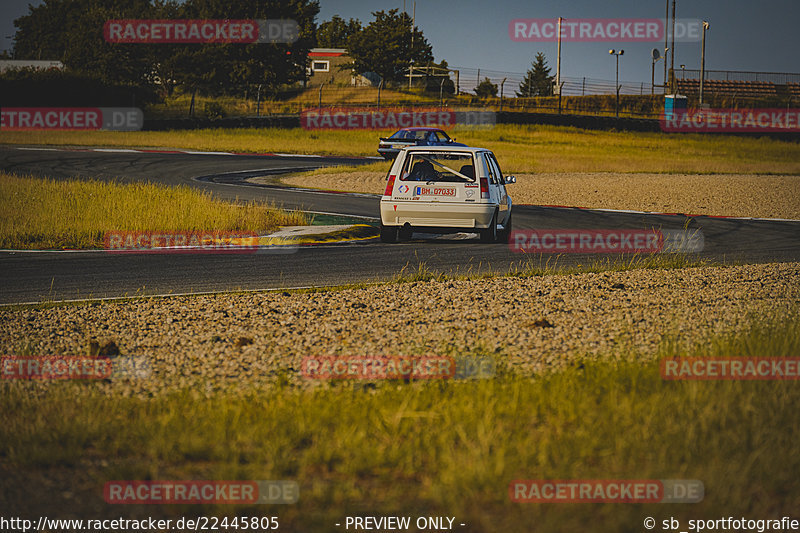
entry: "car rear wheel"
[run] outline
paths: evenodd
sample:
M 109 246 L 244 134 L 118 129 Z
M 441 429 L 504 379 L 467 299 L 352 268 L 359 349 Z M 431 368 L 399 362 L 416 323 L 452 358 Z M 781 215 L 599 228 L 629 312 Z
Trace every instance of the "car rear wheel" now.
M 499 240 L 504 243 L 507 243 L 511 235 L 512 227 L 512 215 L 513 214 L 509 213 L 503 230 L 499 234 Z
M 413 233 L 412 229 L 409 225 L 405 225 L 398 230 L 398 236 L 400 240 L 411 240 Z
M 485 229 L 480 230 L 481 241 L 487 243 L 492 243 L 496 242 L 498 238 L 497 225 L 497 211 L 495 211 L 488 227 Z
M 398 228 L 393 226 L 387 226 L 381 225 L 380 234 L 380 240 L 385 243 L 396 243 L 398 236 Z

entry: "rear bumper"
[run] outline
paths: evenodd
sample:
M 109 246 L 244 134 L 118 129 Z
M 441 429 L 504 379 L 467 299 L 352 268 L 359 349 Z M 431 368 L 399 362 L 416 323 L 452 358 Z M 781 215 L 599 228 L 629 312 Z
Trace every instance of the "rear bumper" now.
M 397 156 L 401 149 L 407 147 L 417 146 L 418 142 L 407 142 L 399 141 L 389 142 L 381 140 L 378 147 L 378 153 L 382 156 L 386 158 L 393 158 Z M 402 146 L 402 148 L 397 148 L 393 147 L 393 145 L 398 146 Z
M 394 159 L 400 151 L 400 149 L 379 147 L 378 151 L 379 155 L 380 155 L 386 159 Z
M 435 203 L 427 202 L 386 200 L 382 199 L 380 203 L 381 222 L 385 226 L 393 226 L 400 227 L 407 224 L 414 228 L 431 231 L 436 230 L 455 229 L 484 229 L 488 227 L 498 206 L 494 204 L 485 203 L 481 204 L 447 203 L 441 202 Z

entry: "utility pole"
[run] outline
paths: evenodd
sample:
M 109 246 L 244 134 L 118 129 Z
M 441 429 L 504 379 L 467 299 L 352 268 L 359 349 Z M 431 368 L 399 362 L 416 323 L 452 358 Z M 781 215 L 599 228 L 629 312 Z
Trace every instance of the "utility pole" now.
M 561 37 L 562 21 L 562 17 L 558 17 L 558 33 L 557 56 L 557 70 L 556 74 L 555 85 L 558 91 L 560 91 L 560 82 L 561 60 L 561 44 L 562 40 Z
M 668 46 L 668 38 L 669 10 L 669 0 L 666 1 L 664 32 L 665 43 L 664 46 L 664 78 L 663 83 L 664 91 L 663 95 L 667 93 L 667 86 L 668 82 L 667 75 L 667 62 L 668 56 L 670 49 Z
M 416 0 L 414 0 L 413 5 L 412 17 L 411 36 L 410 62 L 409 71 L 409 92 L 412 87 L 413 61 L 414 41 L 415 14 Z
M 702 103 L 703 105 L 704 87 L 705 65 L 705 54 L 706 32 L 710 28 L 710 24 L 706 21 L 702 21 L 703 29 L 701 51 L 701 64 L 700 75 L 699 98 L 699 102 L 702 107 Z
M 608 54 L 614 55 L 616 59 L 616 80 L 615 84 L 616 92 L 616 99 L 615 114 L 616 118 L 619 118 L 619 94 L 620 90 L 619 79 L 619 56 L 624 54 L 624 50 L 617 50 L 611 49 Z
M 674 65 L 675 43 L 676 4 L 676 0 L 672 0 L 672 36 L 671 43 L 672 43 L 670 56 L 671 60 L 670 68 L 671 76 L 671 81 L 670 85 L 671 93 L 675 94 L 674 93 Z

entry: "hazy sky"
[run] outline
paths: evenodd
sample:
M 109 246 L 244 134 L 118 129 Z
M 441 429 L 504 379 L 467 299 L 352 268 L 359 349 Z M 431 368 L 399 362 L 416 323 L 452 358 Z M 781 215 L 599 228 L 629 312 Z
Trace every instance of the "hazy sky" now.
M 509 35 L 509 23 L 512 19 L 577 18 L 663 18 L 667 0 L 417 0 L 416 5 L 416 22 L 432 45 L 436 61 L 446 59 L 451 67 L 464 69 L 465 74 L 477 68 L 498 73 L 524 73 L 538 51 L 543 52 L 555 73 L 556 42 L 514 42 Z M 800 72 L 800 0 L 677 0 L 677 18 L 709 20 L 711 27 L 707 35 L 706 69 Z M 562 47 L 562 75 L 566 77 L 583 77 L 614 80 L 615 61 L 608 53 L 609 48 L 625 49 L 625 54 L 620 59 L 620 80 L 649 83 L 651 74 L 651 49 L 663 49 L 664 43 L 606 42 L 563 42 Z M 319 23 L 337 14 L 345 18 L 358 18 L 365 24 L 372 20 L 371 12 L 405 7 L 411 13 L 414 0 L 320 0 Z M 29 3 L 38 5 L 41 0 L 0 0 L 0 22 L 4 49 L 10 49 L 14 31 L 13 20 L 27 12 Z M 682 63 L 688 68 L 700 68 L 700 42 L 676 43 L 675 69 Z M 663 63 L 656 65 L 656 83 L 663 79 Z

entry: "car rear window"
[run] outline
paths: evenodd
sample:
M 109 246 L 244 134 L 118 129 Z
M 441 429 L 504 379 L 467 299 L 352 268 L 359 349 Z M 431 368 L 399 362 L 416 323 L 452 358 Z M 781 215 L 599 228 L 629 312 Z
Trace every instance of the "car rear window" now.
M 475 180 L 474 161 L 471 153 L 431 152 L 417 152 L 408 154 L 401 173 L 401 181 L 446 182 L 471 182 Z
M 426 130 L 399 130 L 388 138 L 394 139 L 415 140 L 438 140 L 447 140 L 447 136 L 439 132 Z
M 392 139 L 414 139 L 413 133 L 409 131 L 407 131 L 401 130 L 396 132 L 389 137 Z

